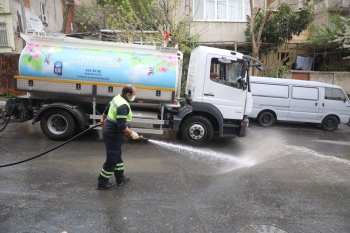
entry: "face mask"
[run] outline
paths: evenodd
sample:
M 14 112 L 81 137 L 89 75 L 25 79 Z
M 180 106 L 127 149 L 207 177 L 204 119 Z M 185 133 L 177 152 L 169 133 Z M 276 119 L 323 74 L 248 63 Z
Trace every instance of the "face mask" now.
M 128 100 L 133 101 L 134 101 L 136 96 L 135 94 L 134 97 L 133 95 L 131 99 Z

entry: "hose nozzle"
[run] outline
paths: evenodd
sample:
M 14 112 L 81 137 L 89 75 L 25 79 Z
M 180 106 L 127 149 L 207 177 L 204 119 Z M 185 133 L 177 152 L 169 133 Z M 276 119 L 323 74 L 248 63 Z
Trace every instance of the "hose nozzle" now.
M 140 135 L 139 138 L 139 140 L 143 142 L 146 142 L 150 139 L 143 137 L 145 136 Z

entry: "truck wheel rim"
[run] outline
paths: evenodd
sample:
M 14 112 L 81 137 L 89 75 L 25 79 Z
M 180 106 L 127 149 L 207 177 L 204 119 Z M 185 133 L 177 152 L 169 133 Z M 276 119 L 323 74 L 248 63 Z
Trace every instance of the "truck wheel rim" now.
M 206 131 L 205 127 L 201 124 L 197 123 L 193 123 L 189 128 L 188 132 L 191 139 L 198 141 L 203 139 L 206 135 Z
M 65 133 L 68 127 L 68 123 L 66 119 L 61 115 L 57 114 L 51 116 L 50 117 L 47 122 L 48 129 L 53 133 L 53 134 L 58 135 Z

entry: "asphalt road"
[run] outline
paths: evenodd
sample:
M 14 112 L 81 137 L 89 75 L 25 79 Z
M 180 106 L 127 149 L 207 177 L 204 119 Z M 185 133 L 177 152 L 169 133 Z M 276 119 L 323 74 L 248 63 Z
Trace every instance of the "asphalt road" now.
M 212 143 L 200 148 L 186 147 L 183 143 L 154 136 L 149 137 L 155 141 L 146 143 L 127 141 L 123 144 L 123 155 L 126 174 L 131 177 L 131 181 L 125 185 L 109 191 L 97 191 L 97 178 L 105 158 L 104 144 L 100 131 L 94 130 L 66 145 L 37 159 L 11 167 L 0 168 L 0 232 L 65 232 L 69 233 L 106 232 L 219 232 L 240 232 L 297 233 L 330 232 L 343 233 L 350 232 L 350 126 L 342 125 L 335 132 L 325 132 L 315 127 L 302 124 L 292 124 L 278 123 L 269 128 L 262 128 L 251 122 L 249 134 L 244 138 L 224 139 L 216 138 Z M 41 132 L 39 124 L 32 126 L 30 121 L 19 124 L 10 124 L 0 135 L 0 165 L 26 159 L 52 148 L 61 143 L 48 140 Z

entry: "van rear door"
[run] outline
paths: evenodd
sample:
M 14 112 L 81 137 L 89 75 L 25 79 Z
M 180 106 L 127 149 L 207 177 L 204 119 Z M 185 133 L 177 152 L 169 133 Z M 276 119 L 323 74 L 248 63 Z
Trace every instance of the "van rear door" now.
M 308 87 L 291 85 L 291 95 L 289 112 L 288 117 L 288 121 L 311 122 L 317 122 L 318 115 L 320 103 L 320 91 L 318 87 Z
M 349 122 L 350 112 L 350 104 L 348 99 L 343 90 L 339 88 L 328 87 L 322 88 L 320 93 L 322 97 L 324 97 L 322 101 L 321 106 L 319 117 L 320 121 L 325 117 L 329 115 L 335 115 L 339 117 L 341 122 L 339 123 L 347 123 Z

